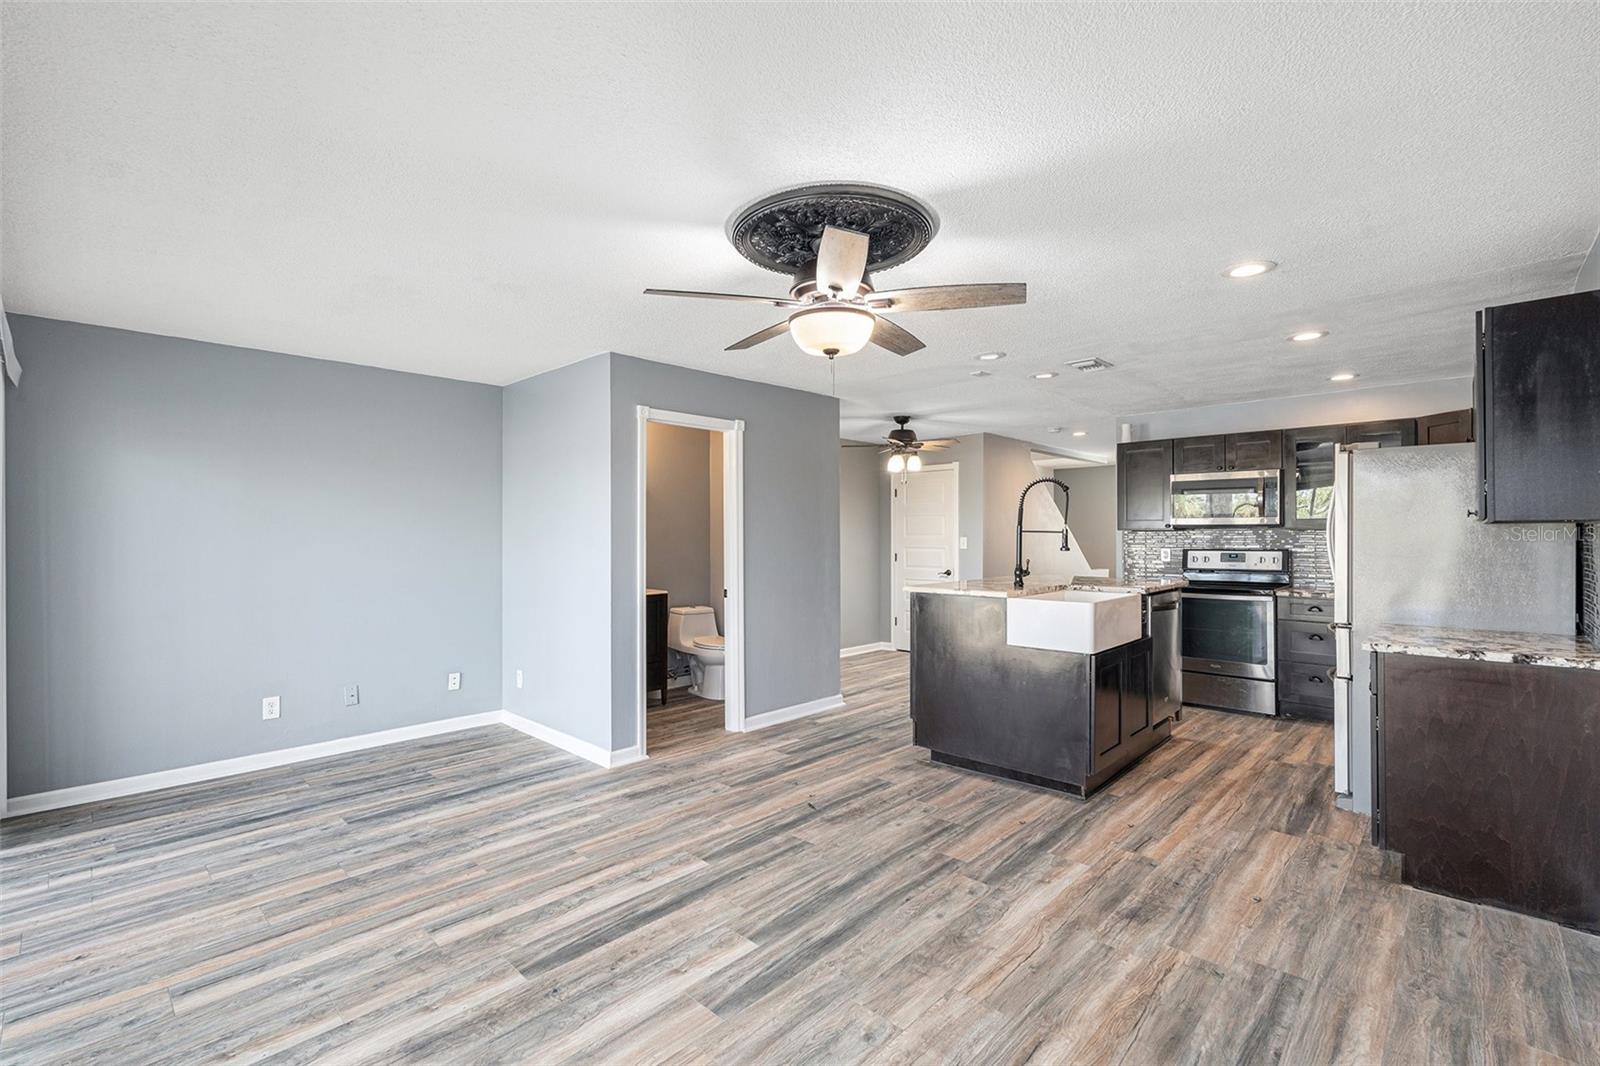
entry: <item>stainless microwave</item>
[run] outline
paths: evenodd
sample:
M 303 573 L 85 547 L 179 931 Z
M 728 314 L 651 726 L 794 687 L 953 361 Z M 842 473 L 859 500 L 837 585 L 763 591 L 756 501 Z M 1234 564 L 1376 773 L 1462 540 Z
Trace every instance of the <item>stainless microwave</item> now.
M 1263 469 L 1175 474 L 1171 475 L 1172 523 L 1174 527 L 1193 526 L 1275 526 L 1281 524 L 1280 503 L 1281 469 Z

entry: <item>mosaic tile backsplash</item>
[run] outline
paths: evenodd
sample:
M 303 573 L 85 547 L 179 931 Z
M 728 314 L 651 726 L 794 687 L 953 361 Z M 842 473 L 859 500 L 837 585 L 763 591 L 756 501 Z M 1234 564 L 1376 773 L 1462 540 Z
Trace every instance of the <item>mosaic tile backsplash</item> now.
M 1182 549 L 1216 548 L 1278 550 L 1289 550 L 1295 586 L 1333 594 L 1333 582 L 1326 551 L 1326 534 L 1321 530 L 1229 528 L 1225 529 L 1190 529 L 1166 531 L 1125 531 L 1121 533 L 1125 577 L 1141 580 L 1182 573 Z M 1160 555 L 1162 548 L 1170 549 L 1170 560 L 1162 563 Z

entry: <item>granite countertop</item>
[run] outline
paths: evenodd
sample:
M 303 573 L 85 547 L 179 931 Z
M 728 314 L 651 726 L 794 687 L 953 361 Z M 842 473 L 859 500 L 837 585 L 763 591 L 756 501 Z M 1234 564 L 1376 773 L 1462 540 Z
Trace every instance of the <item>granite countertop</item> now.
M 1163 576 L 1146 580 L 1080 576 L 1073 579 L 1071 587 L 1091 591 L 1122 592 L 1137 592 L 1149 595 L 1186 588 L 1189 583 L 1183 577 L 1174 575 Z
M 1069 581 L 1040 581 L 1026 580 L 1023 590 L 1013 588 L 1013 579 L 1009 577 L 997 577 L 914 586 L 910 591 L 924 593 L 966 595 L 1012 598 L 1039 595 L 1059 591 L 1070 587 L 1086 591 L 1141 593 L 1148 595 L 1184 587 L 1187 583 L 1182 577 L 1163 577 L 1145 581 L 1090 577 L 1080 577 Z
M 1282 596 L 1331 599 L 1334 593 L 1332 589 L 1326 589 L 1290 586 L 1276 590 L 1277 595 Z
M 1429 626 L 1384 625 L 1374 628 L 1362 642 L 1362 647 L 1369 651 L 1443 658 L 1595 670 L 1600 671 L 1600 646 L 1575 635 L 1502 632 Z
M 914 586 L 908 591 L 920 593 L 966 595 L 1009 598 L 1037 595 L 1061 590 L 1068 587 L 1068 582 L 1042 582 L 1026 581 L 1023 590 L 1014 589 L 1012 577 L 999 577 L 936 583 Z

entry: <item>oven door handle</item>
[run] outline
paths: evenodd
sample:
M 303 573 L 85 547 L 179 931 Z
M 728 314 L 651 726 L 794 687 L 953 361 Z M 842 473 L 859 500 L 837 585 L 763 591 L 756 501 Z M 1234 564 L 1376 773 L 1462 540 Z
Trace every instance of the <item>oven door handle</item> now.
M 1183 599 L 1209 599 L 1232 600 L 1252 599 L 1271 600 L 1275 594 L 1271 590 L 1255 591 L 1244 591 L 1224 593 L 1211 593 L 1193 592 L 1186 590 L 1182 594 Z

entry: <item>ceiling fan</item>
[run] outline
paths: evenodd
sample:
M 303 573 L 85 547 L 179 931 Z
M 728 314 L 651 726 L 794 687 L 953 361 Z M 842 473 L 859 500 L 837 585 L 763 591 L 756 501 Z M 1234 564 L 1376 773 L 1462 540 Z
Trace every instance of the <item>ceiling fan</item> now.
M 854 185 L 805 186 L 766 197 L 737 214 L 730 222 L 730 238 L 745 257 L 769 269 L 792 273 L 794 280 L 787 297 L 648 288 L 646 294 L 763 303 L 791 311 L 786 319 L 729 345 L 727 351 L 743 350 L 788 333 L 805 353 L 830 359 L 860 351 L 868 342 L 903 356 L 926 347 L 922 341 L 886 316 L 898 313 L 1014 305 L 1026 302 L 1025 283 L 946 285 L 878 291 L 870 284 L 869 268 L 885 269 L 903 262 L 923 249 L 937 230 L 937 220 L 929 208 L 904 193 L 878 186 Z
M 942 438 L 926 440 L 919 440 L 916 432 L 908 427 L 911 416 L 897 415 L 892 418 L 898 426 L 882 439 L 883 444 L 847 442 L 842 447 L 878 447 L 881 453 L 889 453 L 887 468 L 889 472 L 916 472 L 922 468 L 920 452 L 940 450 L 959 442 L 959 438 Z

